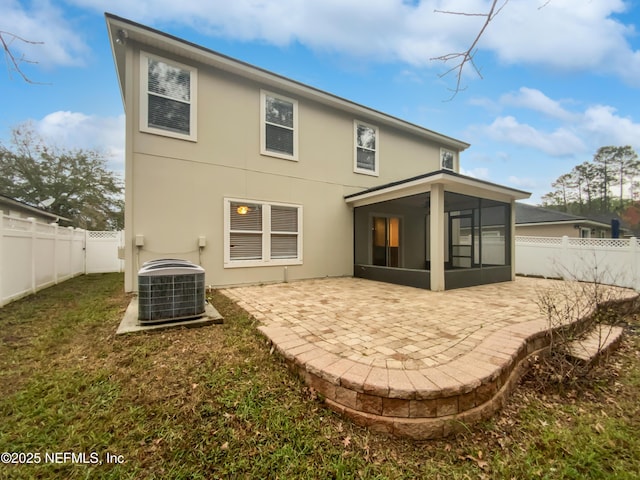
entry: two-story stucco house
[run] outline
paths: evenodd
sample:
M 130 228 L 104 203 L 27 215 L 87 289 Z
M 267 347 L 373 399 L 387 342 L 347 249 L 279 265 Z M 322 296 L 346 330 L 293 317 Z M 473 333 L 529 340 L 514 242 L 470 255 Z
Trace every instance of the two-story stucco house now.
M 126 115 L 125 225 L 126 239 L 126 291 L 136 290 L 138 268 L 147 260 L 164 257 L 188 259 L 205 267 L 207 284 L 222 286 L 336 276 L 355 276 L 438 290 L 513 279 L 513 254 L 514 200 L 527 198 L 529 193 L 459 175 L 460 154 L 468 144 L 215 52 L 129 20 L 105 14 Z M 489 225 L 494 232 L 496 225 L 503 226 L 502 235 L 482 235 Z

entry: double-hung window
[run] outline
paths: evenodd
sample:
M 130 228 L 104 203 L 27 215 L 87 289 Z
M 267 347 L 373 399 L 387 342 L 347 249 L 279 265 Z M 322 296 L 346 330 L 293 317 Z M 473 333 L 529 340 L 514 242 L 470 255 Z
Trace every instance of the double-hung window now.
M 264 91 L 261 91 L 261 154 L 292 160 L 297 160 L 298 156 L 298 137 L 297 133 L 298 109 L 298 105 L 297 101 L 283 96 Z
M 225 267 L 237 267 L 298 264 L 302 263 L 302 207 L 298 205 L 281 204 L 240 200 L 236 199 L 225 199 Z
M 378 139 L 379 133 L 377 127 L 358 121 L 354 121 L 354 172 L 377 176 L 379 168 L 378 161 L 378 148 L 379 150 Z
M 237 202 L 231 202 L 228 216 L 229 220 L 229 259 L 233 261 L 250 261 L 261 260 L 263 256 L 263 206 L 260 204 Z
M 441 169 L 450 170 L 454 171 L 455 167 L 455 152 L 445 149 L 441 149 L 440 154 L 441 159 L 440 163 L 441 165 Z
M 140 125 L 141 131 L 194 141 L 197 141 L 196 113 L 197 70 L 192 67 L 141 52 L 140 73 L 141 94 Z

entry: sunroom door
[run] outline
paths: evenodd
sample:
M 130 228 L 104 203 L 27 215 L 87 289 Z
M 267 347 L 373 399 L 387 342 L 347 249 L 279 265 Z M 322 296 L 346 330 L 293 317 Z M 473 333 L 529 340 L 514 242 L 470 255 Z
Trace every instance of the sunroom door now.
M 453 213 L 449 213 L 449 233 L 448 237 L 449 245 L 449 264 L 454 268 L 472 268 L 474 265 L 474 217 L 472 213 L 467 214 Z
M 400 267 L 400 217 L 373 217 L 372 238 L 372 264 L 377 266 L 396 267 Z

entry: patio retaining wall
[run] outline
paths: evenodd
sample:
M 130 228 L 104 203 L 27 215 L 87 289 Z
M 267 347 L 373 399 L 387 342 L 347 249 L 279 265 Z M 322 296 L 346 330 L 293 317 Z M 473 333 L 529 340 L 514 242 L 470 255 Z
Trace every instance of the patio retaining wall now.
M 258 329 L 270 340 L 292 370 L 298 374 L 320 395 L 331 409 L 376 432 L 419 440 L 439 438 L 465 431 L 470 426 L 490 418 L 505 405 L 509 397 L 529 367 L 529 360 L 548 351 L 552 335 L 543 319 L 510 326 L 493 333 L 469 353 L 441 366 L 415 370 L 371 367 L 328 352 L 311 344 L 287 328 L 262 326 Z M 569 328 L 584 330 L 589 324 L 590 314 Z M 638 300 L 636 296 L 615 303 L 620 307 L 632 304 Z

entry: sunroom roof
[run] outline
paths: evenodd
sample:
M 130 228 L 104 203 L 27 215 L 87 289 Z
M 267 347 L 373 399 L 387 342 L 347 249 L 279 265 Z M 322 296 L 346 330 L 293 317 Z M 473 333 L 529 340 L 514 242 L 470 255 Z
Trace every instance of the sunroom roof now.
M 433 185 L 443 185 L 446 191 L 501 201 L 522 200 L 530 197 L 531 193 L 478 179 L 447 170 L 440 170 L 370 188 L 366 190 L 345 196 L 345 201 L 355 207 L 372 204 L 421 193 L 429 192 Z

